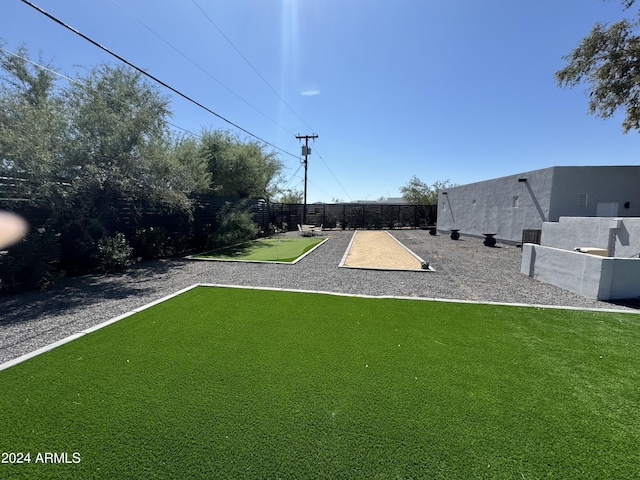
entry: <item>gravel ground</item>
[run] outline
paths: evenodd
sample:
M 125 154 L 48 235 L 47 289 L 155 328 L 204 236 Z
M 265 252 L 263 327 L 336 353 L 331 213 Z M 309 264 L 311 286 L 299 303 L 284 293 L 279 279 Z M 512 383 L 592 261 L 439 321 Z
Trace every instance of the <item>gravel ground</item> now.
M 322 232 L 331 239 L 295 265 L 195 261 L 176 259 L 144 263 L 122 274 L 85 276 L 66 280 L 50 291 L 28 293 L 0 299 L 0 363 L 10 360 L 197 283 L 203 283 L 295 289 L 371 295 L 388 295 L 412 297 L 605 309 L 623 309 L 637 312 L 638 301 L 615 304 L 590 300 L 556 287 L 538 282 L 520 273 L 521 250 L 513 246 L 499 244 L 494 248 L 484 247 L 481 239 L 461 237 L 460 241 L 453 241 L 446 235 L 431 236 L 424 230 L 402 230 L 392 232 L 403 244 L 431 264 L 436 271 L 384 271 L 343 268 L 338 267 L 354 232 Z

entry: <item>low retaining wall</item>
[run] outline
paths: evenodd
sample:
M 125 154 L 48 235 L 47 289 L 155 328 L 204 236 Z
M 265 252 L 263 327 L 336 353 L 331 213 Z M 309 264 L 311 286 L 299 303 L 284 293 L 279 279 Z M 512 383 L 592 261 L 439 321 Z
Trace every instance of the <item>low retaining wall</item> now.
M 592 299 L 605 300 L 622 299 L 640 297 L 640 258 L 603 257 L 528 243 L 523 245 L 521 272 L 537 280 L 557 286 Z
M 640 253 L 640 218 L 620 218 L 598 217 L 589 218 L 577 217 L 561 217 L 558 222 L 549 222 L 543 224 L 540 244 L 546 246 L 569 250 L 573 250 L 577 247 L 596 247 L 607 249 L 610 257 L 638 257 Z

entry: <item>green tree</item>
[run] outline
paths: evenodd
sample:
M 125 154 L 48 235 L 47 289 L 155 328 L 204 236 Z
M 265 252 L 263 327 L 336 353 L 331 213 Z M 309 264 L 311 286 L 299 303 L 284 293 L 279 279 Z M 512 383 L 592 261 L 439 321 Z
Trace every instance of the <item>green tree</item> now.
M 287 189 L 282 191 L 277 200 L 278 203 L 301 204 L 303 203 L 303 192 L 300 190 Z
M 127 205 L 134 218 L 139 208 L 152 206 L 169 211 L 191 212 L 192 203 L 189 195 L 203 188 L 201 176 L 206 176 L 205 162 L 190 154 L 188 142 L 179 142 L 171 133 L 168 126 L 169 100 L 154 86 L 142 79 L 141 74 L 123 66 L 101 65 L 91 69 L 76 83 L 71 84 L 65 91 L 68 128 L 64 151 L 64 182 L 69 185 L 69 202 L 61 216 L 69 241 L 65 242 L 66 253 L 71 249 L 73 255 L 91 257 L 99 239 L 110 233 L 106 223 L 113 219 L 118 220 L 124 215 L 123 204 Z
M 188 198 L 172 195 L 184 189 L 171 175 L 176 165 L 168 154 L 171 148 L 171 141 L 167 121 L 170 114 L 168 99 L 160 94 L 155 87 L 142 80 L 139 73 L 127 68 L 102 65 L 93 69 L 79 82 L 83 85 L 73 84 L 67 89 L 69 128 L 65 154 L 66 172 L 76 189 L 86 195 L 95 192 L 101 197 L 107 199 L 117 196 L 129 199 L 144 199 L 165 204 L 173 208 L 188 208 Z
M 401 194 L 407 203 L 414 205 L 433 205 L 437 204 L 438 198 L 438 190 L 454 186 L 456 185 L 449 180 L 437 181 L 430 185 L 420 180 L 417 176 L 413 175 L 406 185 L 400 187 Z
M 208 170 L 211 176 L 211 188 L 213 192 L 219 195 L 243 198 L 256 198 L 270 200 L 278 191 L 277 185 L 282 178 L 283 165 L 275 153 L 266 151 L 265 147 L 256 142 L 243 140 L 227 131 L 217 130 L 203 132 L 201 143 L 203 155 L 208 163 Z
M 21 200 L 21 210 L 25 205 L 46 210 L 49 217 L 40 225 L 31 225 L 32 234 L 26 241 L 35 245 L 35 230 L 46 232 L 48 242 L 60 242 L 62 263 L 72 258 L 76 265 L 91 264 L 101 238 L 111 235 L 109 223 L 123 216 L 122 201 L 128 205 L 127 215 L 135 221 L 139 207 L 153 206 L 158 211 L 179 211 L 190 214 L 192 208 L 191 193 L 208 190 L 210 182 L 208 163 L 196 141 L 175 136 L 169 129 L 169 100 L 137 73 L 125 67 L 103 65 L 89 69 L 63 89 L 57 85 L 52 70 L 42 69 L 29 62 L 27 49 L 19 48 L 17 56 L 0 51 L 0 174 L 2 187 Z M 12 265 L 29 265 L 29 259 L 15 258 Z M 26 257 L 38 249 L 24 249 Z M 48 266 L 58 259 L 47 259 Z
M 170 150 L 170 156 L 174 170 L 173 174 L 174 178 L 178 179 L 183 189 L 200 193 L 205 193 L 210 191 L 211 181 L 211 175 L 208 170 L 208 163 L 202 152 L 199 142 L 193 137 L 176 137 L 173 141 Z
M 0 67 L 2 71 L 0 78 L 0 176 L 11 181 L 12 191 L 10 197 L 26 201 L 35 206 L 43 203 L 50 204 L 54 198 L 64 196 L 64 187 L 62 183 L 54 180 L 62 168 L 64 146 L 66 131 L 65 106 L 55 82 L 55 76 L 47 70 L 38 69 L 19 57 L 0 52 Z M 16 52 L 22 57 L 26 57 L 29 53 L 22 47 Z
M 225 205 L 217 214 L 218 228 L 215 237 L 215 243 L 218 245 L 233 245 L 257 238 L 259 230 L 247 208 L 244 200 L 234 205 L 228 202 Z
M 640 23 L 637 19 L 623 19 L 612 24 L 597 23 L 571 54 L 563 58 L 568 62 L 565 67 L 555 73 L 556 82 L 561 86 L 573 87 L 582 83 L 588 84 L 589 99 L 588 104 L 590 113 L 603 118 L 610 118 L 619 108 L 624 108 L 626 114 L 622 126 L 625 133 L 632 129 L 640 130 L 640 38 L 638 34 Z M 622 0 L 624 10 L 631 8 L 636 0 Z

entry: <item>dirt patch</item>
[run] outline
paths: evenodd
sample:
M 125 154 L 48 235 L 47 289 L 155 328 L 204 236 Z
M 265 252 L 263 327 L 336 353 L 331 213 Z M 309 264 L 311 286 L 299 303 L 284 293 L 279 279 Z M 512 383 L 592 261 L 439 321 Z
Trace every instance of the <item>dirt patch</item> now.
M 343 264 L 344 266 L 362 268 L 394 269 L 411 270 L 422 270 L 422 262 L 412 254 L 389 234 L 385 231 L 357 231 L 351 244 Z

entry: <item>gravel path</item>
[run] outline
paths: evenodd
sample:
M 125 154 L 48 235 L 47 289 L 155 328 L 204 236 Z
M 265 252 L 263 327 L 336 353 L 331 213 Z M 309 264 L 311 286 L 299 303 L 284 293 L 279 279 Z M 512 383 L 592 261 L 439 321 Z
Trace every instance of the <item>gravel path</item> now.
M 436 271 L 381 271 L 338 268 L 353 232 L 322 232 L 331 239 L 296 265 L 193 261 L 178 259 L 152 262 L 139 265 L 122 275 L 86 276 L 67 280 L 50 291 L 28 293 L 0 299 L 0 363 L 7 361 L 197 283 L 205 283 L 310 290 L 355 294 L 400 296 L 458 300 L 562 306 L 607 309 L 626 309 L 637 312 L 635 308 L 586 299 L 570 292 L 536 281 L 520 273 L 521 252 L 519 248 L 499 244 L 496 248 L 484 247 L 481 239 L 467 238 L 452 242 L 447 235 L 432 236 L 421 230 L 392 231 L 397 239 L 433 266 Z

